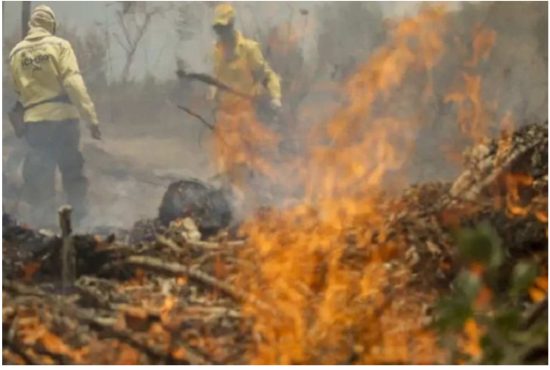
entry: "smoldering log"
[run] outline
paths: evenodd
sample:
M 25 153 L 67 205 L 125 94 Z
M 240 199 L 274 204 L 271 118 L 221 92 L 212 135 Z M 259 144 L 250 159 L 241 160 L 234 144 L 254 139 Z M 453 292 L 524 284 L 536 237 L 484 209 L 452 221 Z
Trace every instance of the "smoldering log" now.
M 163 225 L 167 226 L 170 222 L 180 218 L 190 217 L 195 221 L 201 233 L 207 236 L 212 234 L 228 226 L 231 220 L 231 209 L 227 198 L 227 194 L 222 191 L 196 179 L 185 179 L 180 181 L 170 184 L 161 202 L 159 209 L 158 218 Z

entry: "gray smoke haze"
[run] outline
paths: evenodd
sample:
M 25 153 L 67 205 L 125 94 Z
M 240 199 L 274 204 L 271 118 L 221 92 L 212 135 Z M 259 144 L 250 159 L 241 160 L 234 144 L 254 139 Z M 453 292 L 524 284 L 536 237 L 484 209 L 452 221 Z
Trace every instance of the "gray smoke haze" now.
M 162 15 L 152 20 L 151 28 L 144 37 L 142 47 L 137 52 L 133 77 L 142 78 L 149 73 L 154 73 L 156 79 L 163 80 L 173 78 L 172 72 L 175 67 L 175 56 L 183 55 L 195 69 L 204 69 L 204 61 L 208 58 L 214 38 L 210 26 L 213 8 L 217 2 L 140 2 L 139 9 L 155 6 L 162 7 Z M 123 67 L 124 54 L 114 35 L 121 33 L 117 20 L 116 11 L 121 8 L 121 2 L 96 1 L 90 2 L 80 1 L 52 2 L 45 1 L 32 4 L 46 4 L 54 10 L 60 23 L 60 28 L 70 28 L 72 32 L 80 36 L 92 31 L 102 30 L 109 45 L 109 60 L 110 78 L 117 79 Z M 274 26 L 290 20 L 301 24 L 299 9 L 308 9 L 311 27 L 317 27 L 313 22 L 320 10 L 328 3 L 322 2 L 239 2 L 233 3 L 239 15 L 237 25 L 249 36 L 256 36 Z M 21 1 L 3 2 L 3 28 L 4 40 L 20 37 L 21 21 Z M 359 5 L 374 8 L 385 17 L 399 17 L 414 13 L 422 3 L 421 2 L 382 2 Z M 305 41 L 312 58 L 317 36 L 311 33 Z M 460 3 L 456 3 L 450 8 L 458 8 Z M 177 32 L 184 28 L 185 32 Z
M 116 40 L 122 33 L 115 14 L 123 5 L 118 2 L 47 2 L 60 18 L 60 34 L 72 42 L 103 126 L 105 140 L 99 144 L 91 141 L 83 129 L 83 149 L 91 185 L 91 214 L 88 226 L 106 225 L 128 227 L 139 218 L 154 217 L 163 192 L 170 181 L 186 175 L 208 180 L 217 174 L 212 155 L 209 131 L 173 106 L 184 94 L 175 77 L 176 59 L 181 58 L 192 71 L 211 72 L 210 54 L 214 40 L 210 25 L 214 2 L 142 2 L 128 18 L 142 21 L 142 12 L 156 6 L 160 7 L 138 48 L 127 83 L 120 82 L 125 60 L 124 50 Z M 449 11 L 445 54 L 433 72 L 434 97 L 428 106 L 419 107 L 418 94 L 425 86 L 426 76 L 412 76 L 396 100 L 378 106 L 379 110 L 397 110 L 404 116 L 413 115 L 428 122 L 417 136 L 416 151 L 405 168 L 411 183 L 452 178 L 459 170 L 441 154 L 442 144 L 450 143 L 456 149 L 462 149 L 471 143 L 460 136 L 456 121 L 456 107 L 444 101 L 445 96 L 459 81 L 464 70 L 481 75 L 483 100 L 493 107 L 491 121 L 497 124 L 506 112 L 511 112 L 517 125 L 547 120 L 547 26 L 547 2 L 495 2 L 473 3 L 454 2 L 445 4 Z M 345 101 L 345 96 L 323 87 L 329 84 L 341 84 L 358 69 L 387 38 L 391 24 L 406 16 L 414 15 L 425 3 L 415 2 L 236 2 L 239 29 L 247 36 L 260 40 L 265 56 L 282 77 L 284 102 L 297 137 L 305 135 L 311 123 L 326 119 Z M 23 220 L 32 208 L 18 201 L 18 190 L 21 185 L 20 164 L 25 152 L 25 143 L 15 139 L 8 122 L 3 118 L 4 208 Z M 20 2 L 3 3 L 3 101 L 6 108 L 14 101 L 7 72 L 6 54 L 19 38 Z M 496 31 L 495 43 L 487 59 L 481 60 L 474 70 L 465 68 L 463 63 L 471 53 L 474 31 L 479 25 Z M 206 88 L 194 84 L 184 95 L 194 97 L 197 110 L 210 119 L 209 111 L 202 102 Z

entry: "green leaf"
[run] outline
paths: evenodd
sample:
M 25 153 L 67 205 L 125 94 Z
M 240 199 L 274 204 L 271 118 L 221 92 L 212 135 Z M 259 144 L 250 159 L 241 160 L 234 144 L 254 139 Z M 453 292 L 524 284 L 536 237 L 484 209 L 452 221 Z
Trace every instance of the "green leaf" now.
M 519 310 L 515 309 L 506 309 L 496 314 L 494 320 L 495 325 L 497 330 L 504 336 L 508 336 L 510 332 L 517 329 L 520 322 L 520 314 Z
M 441 299 L 436 305 L 437 318 L 435 322 L 435 327 L 442 331 L 453 330 L 460 330 L 464 325 L 467 319 L 471 317 L 473 313 L 471 306 L 463 297 L 447 297 Z
M 498 267 L 502 263 L 504 255 L 502 248 L 501 240 L 495 230 L 488 223 L 483 223 L 473 228 L 466 228 L 461 230 L 457 235 L 457 242 L 461 257 L 469 262 L 475 262 L 480 263 L 490 268 Z
M 467 271 L 464 271 L 459 274 L 454 283 L 458 294 L 462 295 L 466 300 L 470 304 L 477 296 L 481 287 L 481 282 L 479 277 Z
M 532 262 L 522 261 L 515 265 L 513 270 L 512 279 L 511 294 L 516 297 L 517 297 L 525 293 L 532 284 L 538 274 L 538 269 L 537 265 Z
M 486 334 L 480 339 L 480 344 L 483 351 L 483 358 L 481 361 L 482 364 L 499 364 L 504 356 L 503 349 L 493 343 L 490 338 Z

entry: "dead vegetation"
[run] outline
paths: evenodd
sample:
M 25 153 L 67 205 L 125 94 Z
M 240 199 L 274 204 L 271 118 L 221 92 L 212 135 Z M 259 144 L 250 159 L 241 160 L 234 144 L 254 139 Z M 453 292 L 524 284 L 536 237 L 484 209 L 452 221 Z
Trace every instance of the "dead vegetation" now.
M 252 318 L 241 311 L 244 303 L 253 304 L 276 320 L 282 313 L 250 292 L 236 280 L 240 269 L 254 269 L 253 259 L 246 260 L 244 250 L 254 247 L 245 239 L 239 239 L 220 228 L 205 241 L 194 221 L 182 214 L 169 223 L 153 222 L 138 224 L 134 230 L 110 235 L 72 235 L 71 239 L 75 252 L 77 278 L 69 289 L 63 289 L 61 277 L 63 240 L 59 235 L 31 230 L 5 215 L 3 219 L 3 359 L 4 363 L 53 364 L 179 363 L 200 364 L 248 363 L 251 351 L 263 340 L 252 335 Z M 364 272 L 372 253 L 393 241 L 399 246 L 383 266 L 389 278 L 384 301 L 355 303 L 357 309 L 374 310 L 383 318 L 386 311 L 395 314 L 401 310 L 416 313 L 414 326 L 403 326 L 403 334 L 420 333 L 432 320 L 432 304 L 437 297 L 449 292 L 451 282 L 464 262 L 457 257 L 454 231 L 482 220 L 490 221 L 502 238 L 507 261 L 529 256 L 544 266 L 546 249 L 547 125 L 529 125 L 506 138 L 487 142 L 470 151 L 465 170 L 454 183 L 436 183 L 422 184 L 410 188 L 400 197 L 382 204 L 387 220 L 384 234 L 371 229 L 371 244 L 368 249 L 354 242 L 354 229 L 347 231 L 345 251 L 341 257 L 341 268 Z M 336 358 L 326 356 L 321 347 L 311 348 L 306 362 L 352 363 L 367 358 L 374 362 L 408 362 L 408 358 L 397 356 L 390 346 L 376 356 L 376 347 L 364 348 L 365 337 L 385 329 L 383 324 L 379 329 L 370 328 L 370 334 L 359 329 L 345 345 L 349 348 Z M 423 336 L 417 335 L 416 354 L 420 362 L 439 362 L 435 354 L 428 356 L 420 343 Z M 149 235 L 137 229 L 144 224 L 149 224 Z M 520 177 L 530 181 L 512 182 L 510 176 Z M 401 272 L 411 270 L 412 274 L 399 278 Z M 361 328 L 365 323 L 355 321 L 354 326 Z
M 517 261 L 529 260 L 538 270 L 523 266 L 530 276 L 525 291 L 510 299 L 505 279 L 498 277 L 491 288 L 478 286 L 468 297 L 480 312 L 493 317 L 500 307 L 520 309 L 517 326 L 523 338 L 547 317 L 547 125 L 526 125 L 515 131 L 503 131 L 499 140 L 486 140 L 510 105 L 508 101 L 491 113 L 481 92 L 517 92 L 504 84 L 514 80 L 497 75 L 482 89 L 485 65 L 492 65 L 490 51 L 495 39 L 492 31 L 475 26 L 462 38 L 451 32 L 440 38 L 447 22 L 442 11 L 429 11 L 398 24 L 388 45 L 374 51 L 364 67 L 355 40 L 349 39 L 336 53 L 343 58 L 330 58 L 342 18 L 329 17 L 318 53 L 328 62 L 314 74 L 299 75 L 307 68 L 297 42 L 302 36 L 298 29 L 275 29 L 267 40 L 273 65 L 291 63 L 283 78 L 289 93 L 289 122 L 293 122 L 319 71 L 327 72 L 336 86 L 342 79 L 349 100 L 326 125 L 322 124 L 320 145 L 307 147 L 313 155 L 280 176 L 283 184 L 299 182 L 322 201 L 302 204 L 290 209 L 264 208 L 236 230 L 230 226 L 231 215 L 223 192 L 191 179 L 175 182 L 168 188 L 156 219 L 138 221 L 130 231 L 105 229 L 97 235 L 61 235 L 27 228 L 5 214 L 3 218 L 3 363 L 72 364 L 189 364 L 276 363 L 280 364 L 389 363 L 465 363 L 453 354 L 456 349 L 469 355 L 468 361 L 480 362 L 481 340 L 496 342 L 499 350 L 517 357 L 504 357 L 503 363 L 548 362 L 544 343 L 520 348 L 499 333 L 485 334 L 492 326 L 449 305 L 452 316 L 460 317 L 450 342 L 442 342 L 432 324 L 441 319 L 436 305 L 441 298 L 462 298 L 460 280 L 466 270 L 477 285 L 489 268 L 477 260 L 492 260 L 492 242 L 496 239 L 503 253 L 497 256 L 499 276 L 518 276 Z M 439 125 L 456 141 L 425 134 L 434 144 L 418 143 L 416 147 L 429 152 L 426 158 L 450 166 L 435 144 L 466 141 L 477 143 L 463 155 L 464 169 L 452 182 L 424 182 L 408 188 L 398 196 L 381 195 L 381 177 L 403 165 L 411 154 L 418 126 L 431 133 L 439 122 L 452 121 L 453 126 Z M 140 122 L 165 122 L 166 88 L 152 79 L 144 84 L 109 86 L 109 102 L 129 91 L 148 95 L 137 110 L 128 110 L 125 100 L 114 105 Z M 431 70 L 448 46 L 453 51 L 445 55 L 445 67 L 435 71 L 435 94 L 419 94 L 422 76 L 431 81 Z M 484 13 L 470 7 L 468 12 L 451 15 L 455 31 L 464 28 L 462 17 L 477 21 Z M 526 56 L 497 41 L 498 61 L 509 61 L 507 50 Z M 372 29 L 355 6 L 346 7 L 363 28 Z M 457 91 L 447 95 L 451 73 L 460 70 Z M 449 103 L 457 104 L 458 126 L 454 114 L 444 115 Z M 400 112 L 401 103 L 407 103 L 396 121 L 384 113 Z M 160 112 L 149 121 L 141 110 Z M 417 112 L 419 106 L 428 118 L 411 119 Z M 75 279 L 66 273 L 68 264 L 75 266 Z M 482 238 L 469 231 L 491 229 Z M 527 108 L 512 110 L 524 119 Z M 321 109 L 322 101 L 312 103 L 313 112 Z M 391 103 L 377 111 L 378 100 Z M 514 36 L 498 30 L 497 38 Z M 490 68 L 494 74 L 510 68 Z M 465 258 L 464 247 L 475 257 Z M 502 28 L 513 29 L 506 20 Z

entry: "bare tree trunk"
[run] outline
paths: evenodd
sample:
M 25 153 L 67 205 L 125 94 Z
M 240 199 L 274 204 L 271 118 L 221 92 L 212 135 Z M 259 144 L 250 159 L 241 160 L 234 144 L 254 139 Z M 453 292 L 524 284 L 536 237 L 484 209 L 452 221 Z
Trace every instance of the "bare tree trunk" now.
M 22 38 L 24 38 L 28 32 L 29 27 L 28 25 L 30 17 L 31 5 L 31 1 L 22 1 L 22 15 L 21 19 L 22 25 L 21 23 L 22 29 Z
M 128 81 L 130 73 L 130 69 L 133 63 L 136 51 L 154 16 L 160 12 L 160 7 L 144 12 L 144 21 L 140 24 L 134 20 L 134 25 L 133 29 L 130 28 L 130 24 L 126 22 L 125 16 L 128 9 L 122 11 L 118 11 L 117 13 L 119 25 L 122 31 L 123 38 L 121 38 L 115 33 L 115 39 L 120 45 L 126 53 L 126 58 L 121 77 L 122 82 L 125 83 Z
M 126 59 L 125 64 L 123 70 L 121 74 L 121 80 L 123 84 L 127 83 L 129 78 L 130 72 L 130 68 L 133 63 L 134 53 L 135 55 L 135 49 L 134 49 L 129 52 L 126 53 Z

